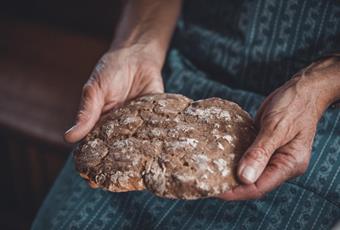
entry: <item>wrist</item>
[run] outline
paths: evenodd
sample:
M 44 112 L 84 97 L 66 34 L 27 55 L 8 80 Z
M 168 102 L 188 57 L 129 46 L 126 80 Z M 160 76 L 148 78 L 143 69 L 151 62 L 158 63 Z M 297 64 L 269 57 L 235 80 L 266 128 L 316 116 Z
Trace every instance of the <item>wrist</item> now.
M 330 105 L 336 101 L 340 99 L 340 58 L 336 56 L 332 56 L 313 63 L 302 71 L 298 76 L 302 84 L 307 91 L 307 93 L 315 99 L 317 105 L 321 108 L 322 112 Z
M 132 0 L 126 2 L 122 16 L 115 33 L 116 34 L 111 46 L 113 50 L 117 49 L 135 47 L 141 47 L 148 56 L 147 59 L 151 59 L 163 66 L 166 54 L 175 25 L 181 9 L 181 0 Z
M 154 58 L 163 62 L 165 58 L 166 54 L 166 48 L 163 47 L 157 39 L 153 39 L 141 38 L 138 39 L 129 37 L 130 38 L 122 39 L 115 39 L 112 43 L 109 49 L 111 51 L 122 49 L 125 49 L 134 50 L 138 52 L 143 51 L 143 53 L 150 55 L 150 57 L 154 57 Z

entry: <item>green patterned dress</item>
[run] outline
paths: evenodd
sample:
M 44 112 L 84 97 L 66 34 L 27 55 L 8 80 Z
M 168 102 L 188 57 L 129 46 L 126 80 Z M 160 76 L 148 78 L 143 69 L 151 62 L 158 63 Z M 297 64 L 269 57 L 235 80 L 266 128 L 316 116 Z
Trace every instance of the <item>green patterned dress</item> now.
M 164 71 L 166 91 L 180 93 L 195 99 L 205 98 L 215 96 L 233 100 L 254 115 L 264 97 L 288 80 L 296 72 L 318 58 L 331 53 L 340 51 L 340 1 L 334 0 L 184 0 L 183 12 L 178 24 L 167 59 Z M 167 200 L 158 198 L 147 192 L 112 193 L 90 189 L 74 170 L 73 161 L 69 159 L 43 204 L 33 224 L 33 229 L 191 229 L 283 229 L 331 229 L 340 218 L 340 109 L 328 109 L 320 120 L 313 146 L 311 162 L 307 171 L 304 175 L 287 182 L 261 199 L 252 201 L 227 202 L 215 199 L 206 199 L 194 201 Z

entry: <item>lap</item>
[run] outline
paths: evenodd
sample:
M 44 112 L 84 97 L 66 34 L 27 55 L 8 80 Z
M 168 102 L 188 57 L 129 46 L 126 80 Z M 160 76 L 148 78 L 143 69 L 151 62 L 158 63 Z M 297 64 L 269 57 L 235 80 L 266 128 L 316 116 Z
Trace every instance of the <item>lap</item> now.
M 313 229 L 329 229 L 340 217 L 340 151 L 340 110 L 328 110 L 320 121 L 317 134 L 314 143 L 311 163 L 305 175 L 285 183 L 262 199 L 254 201 L 228 202 L 215 199 L 205 199 L 194 201 L 185 201 L 161 199 L 145 191 L 124 193 L 113 193 L 89 188 L 76 172 L 73 165 L 73 161 L 70 157 L 41 208 L 33 224 L 33 229 L 155 229 Z M 235 101 L 253 115 L 263 99 L 260 95 L 241 90 L 236 90 L 209 80 L 209 76 L 193 67 L 190 63 L 180 57 L 175 52 L 170 54 L 166 79 L 165 79 L 167 91 L 181 93 L 195 99 L 216 96 Z

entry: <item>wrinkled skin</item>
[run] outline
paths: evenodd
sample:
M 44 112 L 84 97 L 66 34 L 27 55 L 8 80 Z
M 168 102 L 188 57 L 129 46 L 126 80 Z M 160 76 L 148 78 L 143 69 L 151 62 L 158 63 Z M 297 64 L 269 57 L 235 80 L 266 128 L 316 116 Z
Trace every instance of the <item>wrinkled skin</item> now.
M 125 1 L 121 18 L 116 28 L 115 36 L 111 44 L 110 50 L 100 59 L 91 76 L 83 89 L 80 109 L 77 118 L 76 124 L 65 133 L 65 140 L 71 143 L 74 143 L 80 140 L 92 129 L 102 113 L 118 106 L 127 101 L 139 96 L 152 93 L 160 93 L 164 91 L 161 75 L 161 70 L 164 63 L 165 57 L 175 25 L 181 9 L 181 0 L 164 1 L 154 0 L 135 0 L 133 1 Z
M 160 93 L 164 91 L 161 75 L 161 63 L 151 54 L 149 49 L 143 45 L 136 45 L 126 48 L 122 48 L 108 51 L 99 61 L 89 79 L 83 88 L 81 104 L 75 125 L 65 133 L 65 138 L 69 143 L 74 143 L 80 140 L 92 129 L 102 113 L 118 106 L 127 101 L 139 96 L 152 93 Z
M 303 174 L 307 170 L 311 155 L 311 149 L 316 130 L 317 124 L 323 112 L 334 99 L 339 97 L 339 93 L 340 67 L 338 57 L 315 63 L 299 73 L 292 79 L 269 95 L 265 100 L 258 111 L 255 122 L 260 131 L 254 142 L 249 148 L 239 163 L 237 174 L 239 178 L 244 184 L 239 186 L 228 192 L 219 196 L 219 198 L 230 200 L 243 200 L 260 198 L 270 191 L 271 191 L 287 180 Z M 333 89 L 330 85 L 334 85 Z

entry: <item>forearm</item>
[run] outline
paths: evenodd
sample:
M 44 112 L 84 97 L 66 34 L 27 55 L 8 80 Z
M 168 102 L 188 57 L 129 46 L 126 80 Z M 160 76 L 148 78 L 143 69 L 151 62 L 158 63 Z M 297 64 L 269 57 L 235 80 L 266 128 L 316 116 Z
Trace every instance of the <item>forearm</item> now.
M 340 56 L 336 55 L 332 55 L 334 56 L 327 57 L 314 63 L 308 67 L 299 75 L 303 83 L 309 90 L 310 94 L 313 94 L 316 98 L 316 100 L 322 110 L 326 109 L 329 105 L 339 100 L 340 98 Z
M 335 60 L 336 64 L 334 65 L 336 65 L 335 69 L 337 69 L 333 72 L 335 72 L 332 76 L 333 80 L 331 81 L 334 83 L 332 87 L 334 87 L 333 92 L 334 90 L 334 95 L 331 100 L 332 100 L 331 103 L 337 103 L 338 107 L 340 103 L 340 53 L 337 53 L 333 55 L 333 60 Z
M 154 55 L 157 55 L 161 62 L 163 63 L 168 46 L 181 8 L 181 0 L 131 0 L 126 3 L 123 14 L 117 29 L 115 35 L 111 48 L 115 49 L 118 47 L 128 47 L 132 45 L 144 45 L 154 51 Z

